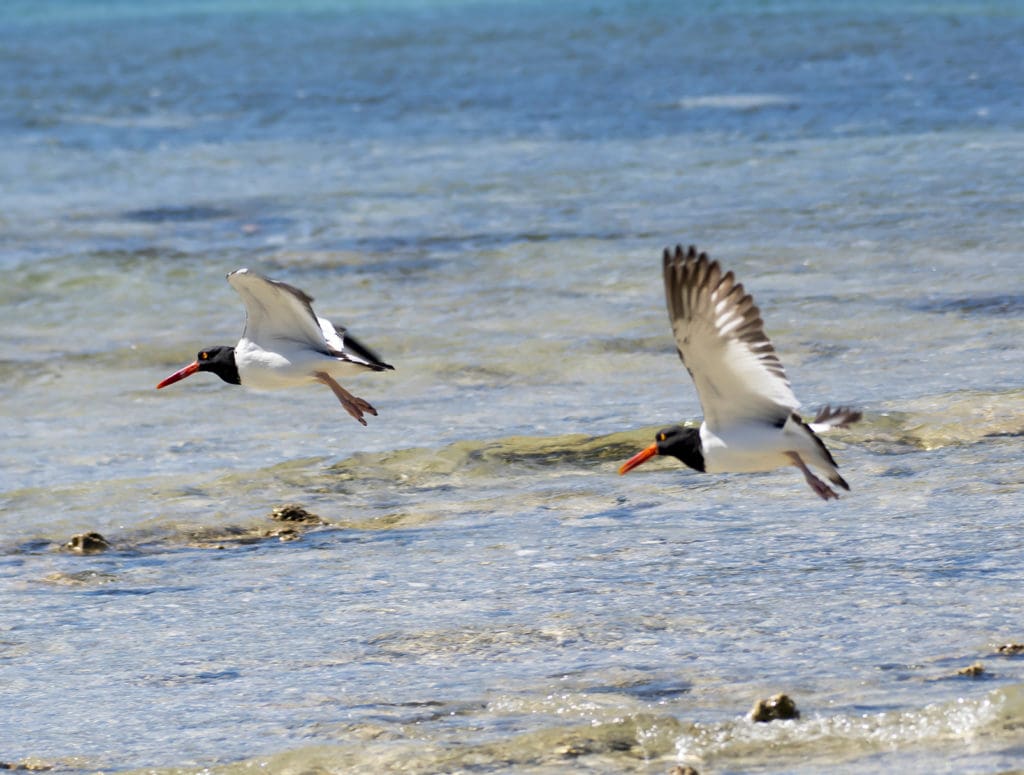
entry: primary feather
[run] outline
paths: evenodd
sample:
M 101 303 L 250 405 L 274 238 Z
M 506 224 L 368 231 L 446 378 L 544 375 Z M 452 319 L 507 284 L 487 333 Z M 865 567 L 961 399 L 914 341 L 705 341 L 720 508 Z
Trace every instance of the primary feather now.
M 720 264 L 691 246 L 686 252 L 678 245 L 674 252 L 666 249 L 663 255 L 663 269 L 668 311 L 678 353 L 695 384 L 708 428 L 714 432 L 748 420 L 759 420 L 781 425 L 799 406 L 774 347 L 764 332 L 759 309 L 731 272 L 723 273 Z

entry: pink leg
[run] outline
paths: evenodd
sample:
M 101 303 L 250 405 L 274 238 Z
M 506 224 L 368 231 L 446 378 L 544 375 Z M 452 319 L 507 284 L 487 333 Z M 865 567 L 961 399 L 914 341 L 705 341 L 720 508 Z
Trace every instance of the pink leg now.
M 834 499 L 838 499 L 838 495 L 830 487 L 815 476 L 809 469 L 797 453 L 791 452 L 786 452 L 787 456 L 792 460 L 793 464 L 802 471 L 809 486 L 824 500 Z
M 377 412 L 374 407 L 364 400 L 351 394 L 328 374 L 324 372 L 317 372 L 313 375 L 318 381 L 328 386 L 334 393 L 345 409 L 352 417 L 365 426 L 367 423 L 363 416 L 364 412 L 376 416 Z

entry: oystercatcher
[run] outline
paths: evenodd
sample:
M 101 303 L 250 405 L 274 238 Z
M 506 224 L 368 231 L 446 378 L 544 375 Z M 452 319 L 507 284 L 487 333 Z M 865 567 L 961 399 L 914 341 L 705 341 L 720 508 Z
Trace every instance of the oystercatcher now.
M 212 372 L 229 384 L 260 389 L 277 389 L 318 382 L 328 386 L 351 416 L 365 426 L 364 412 L 376 416 L 378 412 L 366 400 L 350 394 L 336 379 L 365 371 L 393 370 L 393 366 L 383 362 L 375 353 L 328 320 L 317 316 L 311 306 L 313 299 L 302 290 L 243 268 L 227 274 L 227 280 L 242 298 L 246 308 L 246 322 L 242 337 L 236 346 L 216 346 L 199 351 L 195 361 L 162 380 L 156 387 L 160 389 L 200 371 Z
M 764 331 L 759 309 L 732 274 L 691 245 L 686 252 L 678 245 L 674 251 L 664 249 L 663 270 L 668 312 L 678 352 L 697 389 L 704 416 L 699 428 L 667 427 L 657 433 L 655 442 L 622 465 L 619 473 L 624 474 L 656 455 L 671 455 L 696 471 L 712 473 L 768 471 L 791 465 L 799 469 L 814 492 L 823 499 L 839 498 L 835 491 L 811 472 L 810 466 L 823 473 L 830 482 L 848 491 L 849 486 L 839 473 L 834 458 L 817 434 L 831 429 L 847 427 L 861 418 L 861 412 L 849 408 L 824 406 L 810 424 L 803 421 L 797 411 L 799 405 L 774 348 Z

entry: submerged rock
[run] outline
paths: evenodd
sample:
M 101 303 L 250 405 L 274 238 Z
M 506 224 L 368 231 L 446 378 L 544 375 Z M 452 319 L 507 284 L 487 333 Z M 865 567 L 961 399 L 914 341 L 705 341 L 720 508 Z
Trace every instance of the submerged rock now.
M 258 542 L 264 538 L 262 530 L 245 528 L 236 526 L 228 526 L 213 528 L 201 528 L 190 531 L 186 534 L 186 540 L 185 545 L 193 548 L 212 549 L 224 550 L 231 545 L 243 545 Z
M 285 527 L 276 530 L 266 531 L 262 534 L 266 537 L 270 538 L 275 537 L 282 541 L 289 541 L 301 539 L 301 534 L 299 530 L 289 527 Z
M 275 538 L 282 541 L 299 540 L 302 536 L 301 528 L 287 526 L 274 529 L 266 529 L 259 527 L 228 527 L 215 530 L 198 530 L 189 534 L 187 545 L 195 548 L 224 550 L 232 546 L 248 545 Z
M 694 768 L 690 766 L 686 766 L 676 765 L 669 771 L 668 775 L 699 775 L 699 772 Z
M 110 543 L 100 534 L 96 532 L 89 532 L 75 535 L 62 547 L 64 550 L 84 554 L 98 553 L 111 549 Z
M 757 700 L 748 717 L 755 722 L 770 722 L 776 720 L 788 720 L 800 718 L 800 714 L 794 701 L 787 694 L 778 694 L 768 699 Z
M 48 574 L 41 579 L 44 583 L 65 586 L 87 586 L 107 584 L 117 582 L 119 578 L 118 574 L 100 572 L 90 570 L 72 573 L 56 572 Z
M 188 534 L 188 545 L 198 548 L 223 550 L 235 545 L 247 545 L 276 538 L 281 541 L 292 541 L 301 539 L 306 530 L 326 523 L 316 515 L 310 513 L 296 504 L 286 504 L 275 509 L 271 517 L 285 523 L 281 526 L 268 529 L 262 526 L 222 526 L 215 528 L 203 528 L 192 531 Z
M 562 744 L 555 749 L 555 752 L 558 756 L 566 758 L 574 758 L 583 756 L 594 752 L 594 746 L 588 741 L 570 741 Z
M 999 646 L 997 649 L 997 653 L 1007 656 L 1015 656 L 1024 654 L 1024 643 L 1008 643 Z
M 984 666 L 980 662 L 976 662 L 969 666 L 958 670 L 956 674 L 957 676 L 976 677 L 982 676 L 985 672 Z
M 40 772 L 54 770 L 54 765 L 39 760 L 31 759 L 27 759 L 21 762 L 12 762 L 0 761 L 0 770 L 7 770 L 31 772 Z
M 270 518 L 277 521 L 292 522 L 298 522 L 316 524 L 322 524 L 323 520 L 317 515 L 308 511 L 302 505 L 295 503 L 288 503 L 275 507 L 270 514 Z

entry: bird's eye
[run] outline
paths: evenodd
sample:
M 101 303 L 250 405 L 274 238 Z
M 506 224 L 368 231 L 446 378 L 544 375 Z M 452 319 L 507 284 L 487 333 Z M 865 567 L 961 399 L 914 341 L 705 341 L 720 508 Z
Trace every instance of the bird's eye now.
M 662 442 L 666 440 L 666 434 L 664 433 L 659 433 L 658 436 L 658 440 Z
M 200 356 L 201 359 L 204 360 L 208 359 L 209 356 L 207 352 L 202 352 Z

